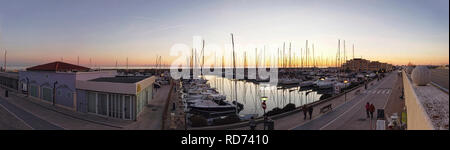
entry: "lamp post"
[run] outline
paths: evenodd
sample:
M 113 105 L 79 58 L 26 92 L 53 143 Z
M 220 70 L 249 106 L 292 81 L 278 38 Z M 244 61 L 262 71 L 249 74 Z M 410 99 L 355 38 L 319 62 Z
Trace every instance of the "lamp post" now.
M 53 106 L 55 106 L 56 90 L 56 84 L 58 84 L 58 81 L 56 81 L 54 82 L 53 95 Z
M 264 113 L 263 115 L 264 119 L 264 123 L 263 127 L 264 125 L 264 131 L 266 127 L 265 128 L 267 120 L 266 119 L 266 110 L 265 112 L 266 108 L 266 102 L 268 98 L 266 96 L 262 96 L 264 97 L 261 97 L 262 102 L 262 106 Z
M 27 98 L 29 95 L 29 79 L 30 78 L 26 77 L 27 82 L 26 87 L 27 92 L 26 90 L 27 93 Z

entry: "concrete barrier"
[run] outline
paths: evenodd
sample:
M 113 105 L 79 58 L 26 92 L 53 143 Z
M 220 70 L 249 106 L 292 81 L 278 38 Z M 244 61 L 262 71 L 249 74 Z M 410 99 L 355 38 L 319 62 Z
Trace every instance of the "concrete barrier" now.
M 434 130 L 434 126 L 433 126 L 428 114 L 426 112 L 423 105 L 422 104 L 418 98 L 414 89 L 412 81 L 409 78 L 405 71 L 402 71 L 403 82 L 405 99 L 405 104 L 407 111 L 407 129 L 410 130 Z

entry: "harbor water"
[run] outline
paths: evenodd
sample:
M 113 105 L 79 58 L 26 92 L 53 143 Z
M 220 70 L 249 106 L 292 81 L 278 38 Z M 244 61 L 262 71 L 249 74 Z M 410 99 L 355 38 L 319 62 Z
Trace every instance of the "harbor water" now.
M 262 102 L 261 97 L 265 96 L 269 99 L 266 102 L 266 113 L 271 110 L 277 107 L 281 109 L 290 103 L 295 104 L 296 108 L 297 107 L 310 103 L 314 102 L 319 100 L 321 95 L 315 91 L 311 90 L 305 90 L 299 91 L 300 87 L 296 86 L 287 88 L 281 88 L 276 85 L 260 84 L 249 82 L 244 80 L 240 80 L 236 81 L 237 90 L 234 89 L 235 85 L 235 81 L 231 79 L 213 75 L 207 75 L 205 77 L 212 88 L 214 88 L 221 94 L 226 95 L 228 101 L 232 101 L 236 100 L 240 103 L 244 105 L 243 110 L 239 112 L 240 117 L 252 115 L 263 116 L 264 110 L 262 107 Z M 237 98 L 236 99 L 234 91 L 236 91 Z

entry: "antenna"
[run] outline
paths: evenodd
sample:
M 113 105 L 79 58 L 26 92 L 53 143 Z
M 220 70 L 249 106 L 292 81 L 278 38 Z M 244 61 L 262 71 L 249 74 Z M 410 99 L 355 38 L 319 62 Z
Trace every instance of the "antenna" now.
M 79 65 L 79 56 L 77 56 L 77 65 Z

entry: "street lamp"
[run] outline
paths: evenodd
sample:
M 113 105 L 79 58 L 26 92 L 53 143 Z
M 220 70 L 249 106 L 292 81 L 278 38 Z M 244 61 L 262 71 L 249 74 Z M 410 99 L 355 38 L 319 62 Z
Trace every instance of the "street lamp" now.
M 27 83 L 26 84 L 26 88 L 27 92 L 26 90 L 27 94 L 26 92 L 28 98 L 29 94 L 29 79 L 30 78 L 26 77 Z
M 267 116 L 266 115 L 266 110 L 265 112 L 266 108 L 266 102 L 268 99 L 268 97 L 264 96 L 260 98 L 262 102 L 262 107 L 264 111 L 264 116 L 263 114 L 264 120 L 264 126 L 263 124 L 264 128 L 265 131 L 266 128 L 267 119 L 266 121 Z
M 58 81 L 56 81 L 54 82 L 53 95 L 53 106 L 55 106 L 55 102 L 56 92 L 56 84 L 58 84 Z

